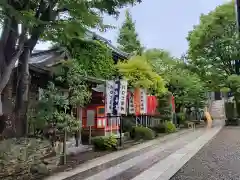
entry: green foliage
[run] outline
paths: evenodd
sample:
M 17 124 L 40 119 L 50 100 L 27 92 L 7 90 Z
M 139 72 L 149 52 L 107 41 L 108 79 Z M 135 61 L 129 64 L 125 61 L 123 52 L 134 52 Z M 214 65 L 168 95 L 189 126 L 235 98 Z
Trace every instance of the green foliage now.
M 166 133 L 166 128 L 165 123 L 160 123 L 162 124 L 159 124 L 156 126 L 152 128 L 156 133 Z
M 166 93 L 161 96 L 158 96 L 158 111 L 160 114 L 160 118 L 163 120 L 168 120 L 172 118 L 172 108 L 170 107 L 170 103 L 169 101 L 171 95 L 173 95 L 169 92 Z
M 76 38 L 69 41 L 71 43 L 67 44 L 67 47 L 70 52 L 71 56 L 75 59 L 76 63 L 77 64 L 82 67 L 82 70 L 84 70 L 85 76 L 90 76 L 98 78 L 110 79 L 115 72 L 114 66 L 114 62 L 112 58 L 112 53 L 110 49 L 103 43 L 96 40 L 89 41 L 78 39 L 80 38 Z
M 170 121 L 169 120 L 165 121 L 165 122 L 158 125 L 154 127 L 153 126 L 153 130 L 157 133 L 172 133 L 176 132 L 176 128 L 175 125 Z
M 240 116 L 240 78 L 239 76 L 234 74 L 235 75 L 228 76 L 227 80 L 226 81 L 226 86 L 230 88 L 232 93 L 233 93 L 235 102 L 236 102 L 236 108 L 238 116 Z
M 120 29 L 119 36 L 117 40 L 118 44 L 120 45 L 119 48 L 125 52 L 130 53 L 135 53 L 139 55 L 143 52 L 143 47 L 142 47 L 140 42 L 138 38 L 138 35 L 135 28 L 135 24 L 133 20 L 129 11 L 130 10 L 126 10 L 125 17 L 126 18 Z
M 176 105 L 180 106 L 189 107 L 200 107 L 200 108 L 204 107 L 207 98 L 206 95 L 207 90 L 204 83 L 203 82 L 197 75 L 192 73 L 188 71 L 183 70 L 181 74 L 179 73 L 174 74 L 171 76 L 170 85 L 172 86 L 170 89 L 174 96 Z
M 166 132 L 168 133 L 172 133 L 176 132 L 176 128 L 174 124 L 170 121 L 166 121 L 165 124 Z
M 230 87 L 233 92 L 233 93 L 238 94 L 240 93 L 240 78 L 239 76 L 234 74 L 235 75 L 228 76 L 227 81 L 227 86 Z
M 227 93 L 231 91 L 231 89 L 226 87 L 224 87 L 220 89 L 220 92 Z
M 43 129 L 47 128 L 48 130 L 49 131 L 57 133 L 58 132 L 62 133 L 65 131 L 70 132 L 74 132 L 80 129 L 79 125 L 79 121 L 72 115 L 66 113 L 66 110 L 70 109 L 69 108 L 69 103 L 68 98 L 64 95 L 57 89 L 53 83 L 49 83 L 48 89 L 44 90 L 40 100 L 37 107 L 37 112 L 36 116 L 33 120 L 34 125 L 39 129 Z
M 130 132 L 132 129 L 134 125 L 135 127 L 135 119 L 132 117 L 125 116 L 127 117 L 122 117 L 123 119 L 123 132 Z
M 198 73 L 203 80 L 211 82 L 208 85 L 214 90 L 219 89 L 224 86 L 228 77 L 232 74 L 236 73 L 234 64 L 233 66 L 231 61 L 239 59 L 240 53 L 239 49 L 240 47 L 240 42 L 237 36 L 235 14 L 235 7 L 234 1 L 232 1 L 219 6 L 216 9 L 205 15 L 202 15 L 200 19 L 200 24 L 194 27 L 194 29 L 190 32 L 188 36 L 189 48 L 188 54 L 189 58 L 189 62 L 192 66 L 193 70 Z
M 109 137 L 103 136 L 98 137 L 100 136 L 96 137 L 95 136 L 92 140 L 92 142 L 94 146 L 95 150 L 115 150 L 117 146 L 117 139 L 113 136 L 107 136 Z
M 200 107 L 204 106 L 206 98 L 205 94 L 207 90 L 205 86 L 205 82 L 204 84 L 197 74 L 190 71 L 188 66 L 183 63 L 180 59 L 177 59 L 171 56 L 169 52 L 159 49 L 148 49 L 144 54 L 156 73 L 163 77 L 167 84 L 168 90 L 174 95 L 175 99 L 176 108 L 196 106 Z M 165 106 L 168 107 L 170 106 Z
M 149 128 L 141 126 L 136 126 L 138 127 L 134 127 L 132 130 L 131 134 L 131 138 L 138 140 L 142 139 L 146 140 L 150 140 L 154 138 L 155 136 L 155 135 L 154 131 Z
M 179 118 L 180 122 L 180 124 L 184 124 L 184 123 L 186 120 L 186 114 L 182 112 L 178 113 L 177 114 L 177 118 Z
M 60 66 L 55 67 L 54 71 L 55 77 L 55 81 L 56 85 L 62 86 L 68 90 L 68 97 L 69 105 L 74 106 L 74 107 L 79 106 L 83 107 L 89 100 L 91 95 L 87 85 L 83 79 L 85 75 L 86 70 L 83 67 L 83 65 L 79 64 L 78 60 L 74 59 L 62 62 Z
M 171 72 L 175 70 L 176 70 L 176 66 L 178 62 L 177 59 L 173 58 L 170 54 L 170 53 L 164 50 L 160 49 L 149 49 L 144 52 L 144 55 L 148 61 L 152 66 L 153 70 L 161 76 L 163 76 L 166 81 L 169 82 L 170 78 L 169 75 L 171 75 Z
M 103 14 L 107 14 L 115 16 L 119 14 L 119 9 L 128 4 L 134 5 L 138 2 L 142 2 L 139 0 L 119 0 L 115 1 L 111 0 L 89 1 L 71 1 L 67 0 L 45 1 L 38 2 L 34 0 L 26 1 L 10 1 L 4 0 L 0 2 L 1 8 L 1 16 L 6 17 L 15 18 L 30 30 L 28 32 L 35 33 L 31 31 L 37 27 L 41 30 L 43 26 L 47 29 L 43 35 L 44 29 L 42 30 L 41 34 L 49 39 L 56 39 L 64 37 L 71 37 L 75 36 L 75 30 L 82 32 L 89 28 L 98 28 L 103 30 L 111 26 L 106 26 L 103 22 Z
M 103 17 L 107 14 L 113 16 L 118 16 L 120 8 L 121 8 L 127 5 L 134 5 L 141 2 L 141 0 L 100 0 L 96 1 L 82 0 L 43 0 L 39 1 L 33 0 L 19 0 L 17 1 L 1 0 L 0 5 L 0 14 L 2 26 L 2 30 L 0 35 L 1 39 L 0 50 L 3 55 L 0 59 L 1 68 L 0 69 L 0 74 L 6 74 L 6 77 L 0 79 L 0 91 L 2 91 L 6 85 L 11 73 L 13 66 L 22 53 L 32 53 L 32 51 L 40 39 L 47 40 L 54 42 L 59 42 L 70 40 L 75 37 L 83 37 L 87 29 L 97 29 L 103 31 L 113 27 L 103 23 Z M 21 24 L 21 34 L 17 33 L 19 30 L 19 24 Z M 27 55 L 26 58 L 24 65 L 28 63 L 28 59 Z M 4 49 L 8 49 L 10 51 L 5 51 Z
M 15 179 L 35 179 L 33 175 L 35 174 L 40 175 L 45 175 L 49 173 L 48 169 L 47 169 L 46 165 L 44 165 L 41 159 L 49 153 L 53 151 L 52 150 L 51 146 L 48 141 L 44 141 L 39 139 L 32 139 L 22 138 L 20 139 L 10 139 L 4 140 L 0 142 L 0 179 L 4 179 L 8 180 Z
M 119 62 L 116 67 L 117 67 L 119 74 L 123 76 L 128 82 L 130 87 L 139 87 L 147 89 L 159 95 L 165 92 L 166 90 L 165 86 L 165 82 L 162 77 L 153 71 L 151 66 L 147 61 L 145 56 L 135 56 L 130 59 L 130 60 L 123 62 Z
M 50 133 L 54 138 L 57 133 L 63 134 L 63 132 L 73 133 L 80 130 L 80 122 L 70 113 L 65 113 L 70 110 L 70 107 L 83 106 L 89 100 L 90 94 L 88 88 L 85 84 L 81 79 L 83 74 L 81 66 L 75 60 L 64 62 L 55 68 L 55 83 L 60 85 L 66 91 L 63 91 L 57 87 L 54 83 L 50 82 L 48 88 L 42 91 L 41 98 L 37 104 L 36 111 L 36 115 L 30 118 L 30 122 L 35 126 L 35 130 L 37 129 L 42 131 L 48 134 Z M 66 94 L 63 93 L 66 92 Z
M 231 119 L 235 117 L 235 112 L 234 103 L 232 102 L 226 102 L 225 105 L 225 111 L 226 117 L 227 119 Z

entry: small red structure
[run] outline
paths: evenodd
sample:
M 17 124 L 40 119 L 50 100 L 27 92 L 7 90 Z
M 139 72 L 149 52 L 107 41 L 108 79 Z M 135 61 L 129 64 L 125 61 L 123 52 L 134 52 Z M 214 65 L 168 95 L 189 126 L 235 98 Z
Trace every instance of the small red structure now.
M 117 134 L 119 131 L 119 124 L 118 117 L 113 117 L 109 116 L 106 112 L 105 97 L 103 92 L 99 92 L 92 90 L 92 95 L 91 100 L 89 104 L 83 108 L 79 108 L 79 119 L 82 120 L 82 125 L 83 131 L 89 132 L 91 126 L 91 132 L 92 136 L 103 136 L 108 135 L 111 133 Z M 147 109 L 147 113 L 141 115 L 152 116 L 158 115 L 157 108 L 158 104 L 156 96 L 148 95 L 147 98 L 147 103 L 146 105 Z M 129 103 L 129 99 L 131 95 L 131 92 L 128 92 L 127 100 Z M 136 111 L 135 109 L 135 114 L 130 114 L 138 116 L 142 114 L 137 113 L 136 115 Z M 129 105 L 127 109 L 128 115 L 129 113 Z
M 93 90 L 92 92 L 92 96 L 91 101 L 88 105 L 83 108 L 82 108 L 78 111 L 81 111 L 80 120 L 82 119 L 82 127 L 84 131 L 89 131 L 91 125 L 92 136 L 104 136 L 110 133 L 110 132 L 114 133 L 118 133 L 119 127 L 117 121 L 117 117 L 109 117 L 106 112 L 105 107 L 105 97 L 103 92 L 97 92 Z M 93 116 L 94 118 L 90 117 L 94 120 L 92 122 L 88 122 L 89 118 L 88 116 Z

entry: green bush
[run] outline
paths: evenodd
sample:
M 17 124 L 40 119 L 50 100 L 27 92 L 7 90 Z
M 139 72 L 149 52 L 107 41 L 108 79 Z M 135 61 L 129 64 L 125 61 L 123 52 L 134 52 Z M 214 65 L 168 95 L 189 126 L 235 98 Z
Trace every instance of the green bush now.
M 225 112 L 227 119 L 230 119 L 235 117 L 235 110 L 234 103 L 232 102 L 228 102 L 226 103 L 225 104 Z
M 166 133 L 166 128 L 164 123 L 162 123 L 158 125 L 153 127 L 152 129 L 157 133 Z
M 40 176 L 43 175 L 47 175 L 49 172 L 47 166 L 42 162 L 42 158 L 52 152 L 53 150 L 49 142 L 38 139 L 28 138 L 15 139 L 10 139 L 4 140 L 0 142 L 0 179 L 10 180 L 11 179 L 34 179 L 34 175 Z
M 134 125 L 135 127 L 135 121 L 133 120 L 136 120 L 131 117 L 123 117 L 123 121 L 122 119 L 123 125 L 123 130 L 122 128 L 123 132 L 131 132 L 133 127 Z
M 118 142 L 116 138 L 113 136 L 97 136 L 99 137 L 95 137 L 92 139 L 92 143 L 93 145 L 95 150 L 113 150 L 117 148 L 117 142 Z
M 185 113 L 181 112 L 182 113 L 177 113 L 177 118 L 179 118 L 180 122 L 180 124 L 184 124 L 185 120 L 186 122 L 186 117 Z
M 155 132 L 149 128 L 140 126 L 138 127 L 134 127 L 131 133 L 131 138 L 133 139 L 140 140 L 138 139 L 150 140 L 154 138 L 155 136 Z
M 176 132 L 176 128 L 174 124 L 170 121 L 166 121 L 165 124 L 166 131 L 167 133 L 171 133 Z

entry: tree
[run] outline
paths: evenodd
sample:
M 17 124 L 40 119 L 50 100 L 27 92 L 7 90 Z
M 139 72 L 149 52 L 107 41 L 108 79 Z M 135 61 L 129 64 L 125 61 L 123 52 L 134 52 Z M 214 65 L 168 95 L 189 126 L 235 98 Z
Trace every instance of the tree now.
M 162 49 L 149 49 L 144 52 L 144 57 L 145 55 L 148 61 L 151 65 L 152 66 L 154 71 L 161 76 L 164 77 L 165 80 L 167 81 L 171 80 L 169 78 L 169 74 L 174 70 L 176 70 L 176 65 L 178 64 L 178 60 L 172 57 L 170 53 Z
M 135 24 L 129 11 L 130 10 L 126 10 L 125 17 L 126 18 L 120 29 L 119 34 L 117 41 L 120 46 L 118 47 L 125 52 L 130 53 L 136 53 L 136 55 L 141 55 L 142 51 L 143 53 L 143 48 L 138 38 L 138 35 L 135 28 Z
M 239 58 L 240 54 L 239 47 L 240 49 L 240 42 L 237 36 L 236 32 L 236 27 L 234 2 L 232 1 L 217 7 L 216 9 L 209 13 L 200 17 L 200 21 L 199 25 L 194 26 L 194 28 L 189 34 L 187 39 L 189 43 L 188 57 L 191 67 L 194 72 L 198 73 L 200 77 L 204 80 L 209 82 L 209 86 L 214 90 L 218 90 L 225 85 L 227 78 L 231 75 L 236 73 L 235 65 L 232 63 Z
M 127 79 L 130 87 L 139 88 L 143 88 L 147 89 L 154 94 L 159 95 L 160 95 L 166 92 L 165 83 L 164 79 L 156 73 L 153 70 L 151 66 L 147 61 L 145 56 L 133 56 L 130 60 L 123 62 L 119 62 L 116 67 L 120 75 Z
M 225 87 L 230 88 L 234 95 L 237 107 L 237 109 L 240 109 L 240 105 L 239 101 L 240 97 L 235 86 L 232 85 L 236 83 L 229 83 L 229 80 L 231 80 L 234 74 L 239 74 L 240 65 L 238 60 L 240 56 L 240 40 L 237 34 L 236 20 L 235 11 L 235 5 L 233 1 L 221 5 L 207 15 L 203 15 L 200 19 L 200 24 L 194 27 L 193 31 L 190 32 L 188 36 L 189 45 L 190 45 L 188 53 L 189 55 L 190 63 L 195 70 L 201 77 L 209 82 L 209 86 L 214 90 L 219 90 Z
M 171 56 L 169 52 L 159 49 L 150 49 L 143 53 L 147 57 L 148 61 L 152 66 L 155 72 L 161 76 L 166 80 L 166 85 L 169 91 L 174 95 L 175 99 L 176 108 L 176 112 L 180 112 L 180 108 L 202 107 L 204 106 L 206 98 L 205 94 L 206 92 L 205 84 L 199 77 L 196 73 L 191 72 L 188 68 L 182 61 Z
M 10 76 L 17 60 L 19 58 L 18 69 L 18 75 L 15 112 L 17 118 L 23 105 L 23 100 L 27 100 L 27 96 L 23 97 L 23 94 L 27 94 L 29 80 L 28 61 L 30 55 L 38 40 L 41 38 L 57 41 L 58 39 L 75 36 L 76 30 L 84 32 L 88 28 L 96 28 L 105 29 L 110 26 L 105 26 L 102 22 L 104 12 L 110 15 L 119 15 L 119 9 L 125 5 L 130 4 L 134 5 L 134 4 L 142 0 L 110 0 L 90 1 L 84 0 L 80 1 L 52 0 L 44 1 L 46 0 L 21 0 L 17 1 L 9 0 L 1 0 L 0 5 L 0 16 L 3 20 L 2 24 L 3 28 L 0 44 L 0 95 L 10 79 Z M 0 115 L 3 113 L 1 108 Z
M 35 127 L 34 131 L 36 134 L 36 130 L 39 130 L 49 137 L 52 137 L 49 139 L 53 142 L 59 139 L 63 142 L 63 147 L 64 155 L 62 161 L 63 164 L 65 162 L 66 144 L 67 133 L 75 134 L 77 138 L 79 137 L 81 128 L 79 120 L 74 117 L 72 112 L 73 108 L 82 107 L 89 101 L 90 97 L 90 92 L 82 77 L 85 73 L 81 65 L 79 65 L 75 59 L 64 62 L 60 65 L 54 69 L 55 78 L 53 82 L 49 82 L 49 85 L 47 89 L 43 90 L 40 101 L 37 103 L 36 116 L 32 116 L 30 119 L 32 123 Z M 67 90 L 67 94 L 63 93 L 62 89 Z M 78 139 L 75 140 L 78 144 Z

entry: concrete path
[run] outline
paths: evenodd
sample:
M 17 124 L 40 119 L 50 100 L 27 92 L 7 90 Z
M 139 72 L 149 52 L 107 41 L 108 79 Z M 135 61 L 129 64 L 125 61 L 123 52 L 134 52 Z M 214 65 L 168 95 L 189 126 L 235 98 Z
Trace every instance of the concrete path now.
M 240 178 L 240 127 L 229 126 L 223 128 L 217 136 L 213 139 L 206 145 L 189 161 L 170 179 L 173 180 L 239 180 Z
M 71 171 L 57 174 L 48 178 L 47 180 L 93 180 L 97 179 L 106 180 L 146 180 L 144 179 L 153 180 L 168 180 L 193 156 L 210 140 L 220 131 L 221 127 L 218 125 L 213 128 L 207 130 L 205 129 L 187 130 L 166 136 L 162 138 L 147 142 L 148 143 L 141 144 L 128 149 L 109 154 L 86 163 Z

